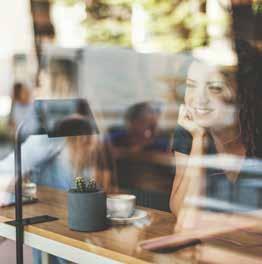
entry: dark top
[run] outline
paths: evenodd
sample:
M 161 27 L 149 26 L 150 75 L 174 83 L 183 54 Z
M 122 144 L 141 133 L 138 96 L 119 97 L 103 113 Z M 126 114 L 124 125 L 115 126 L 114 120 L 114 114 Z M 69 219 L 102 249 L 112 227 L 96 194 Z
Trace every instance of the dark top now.
M 250 159 L 246 158 L 240 172 L 238 179 L 234 183 L 228 180 L 223 170 L 214 168 L 206 168 L 206 199 L 203 200 L 203 207 L 217 211 L 247 211 L 262 207 L 262 179 L 261 175 L 262 169 L 261 161 L 257 159 Z M 177 125 L 174 135 L 173 151 L 174 151 L 189 155 L 192 147 L 192 137 L 190 133 L 181 126 Z M 215 154 L 217 154 L 216 148 L 213 140 L 211 136 L 209 136 L 208 141 L 207 153 L 206 154 L 208 158 L 215 158 Z
M 123 129 L 118 129 L 120 130 L 114 131 L 109 133 L 107 140 L 108 140 L 116 147 L 126 147 L 126 148 L 130 147 L 129 135 L 127 130 Z M 153 141 L 143 147 L 143 151 L 151 151 L 164 152 L 168 152 L 169 150 L 169 140 L 166 138 L 162 136 L 156 136 Z

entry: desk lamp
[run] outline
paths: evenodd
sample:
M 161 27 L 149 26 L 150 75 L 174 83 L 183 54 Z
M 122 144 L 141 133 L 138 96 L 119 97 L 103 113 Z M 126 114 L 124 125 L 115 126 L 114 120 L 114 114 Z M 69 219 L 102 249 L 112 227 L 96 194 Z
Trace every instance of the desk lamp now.
M 19 126 L 16 132 L 15 149 L 15 221 L 7 222 L 10 224 L 16 226 L 16 260 L 18 264 L 23 264 L 23 249 L 24 227 L 25 225 L 41 223 L 48 221 L 58 220 L 57 218 L 46 215 L 23 219 L 22 202 L 22 183 L 21 150 L 22 142 L 31 135 L 43 135 L 45 134 L 49 137 L 60 137 L 99 134 L 99 133 L 92 113 L 86 100 L 82 99 L 62 99 L 60 100 L 35 100 L 34 102 L 33 113 L 31 113 L 30 118 L 26 118 L 24 122 Z

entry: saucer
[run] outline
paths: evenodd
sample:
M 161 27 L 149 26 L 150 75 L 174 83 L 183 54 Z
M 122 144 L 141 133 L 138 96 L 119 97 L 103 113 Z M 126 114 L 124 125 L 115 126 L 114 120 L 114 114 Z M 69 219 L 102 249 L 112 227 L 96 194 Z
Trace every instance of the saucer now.
M 113 223 L 118 224 L 130 224 L 134 222 L 142 219 L 146 217 L 149 214 L 145 211 L 140 209 L 135 209 L 134 213 L 131 217 L 125 218 L 119 218 L 107 216 L 109 220 Z

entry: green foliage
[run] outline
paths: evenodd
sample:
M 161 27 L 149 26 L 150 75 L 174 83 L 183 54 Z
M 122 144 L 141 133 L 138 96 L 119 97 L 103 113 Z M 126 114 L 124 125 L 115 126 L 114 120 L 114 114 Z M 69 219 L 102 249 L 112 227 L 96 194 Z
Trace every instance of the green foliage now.
M 170 51 L 178 51 L 188 49 L 205 44 L 208 41 L 206 31 L 207 19 L 205 13 L 195 9 L 194 1 L 204 5 L 205 0 L 182 0 L 184 1 L 176 0 L 53 0 L 70 4 L 74 4 L 78 2 L 86 2 L 86 17 L 82 24 L 86 29 L 86 38 L 89 43 L 108 43 L 128 47 L 132 47 L 131 28 L 132 6 L 136 4 L 143 8 L 149 17 L 146 27 L 148 31 L 149 41 L 157 50 Z
M 63 3 L 70 6 L 71 5 L 75 5 L 75 4 L 80 2 L 84 2 L 84 0 L 48 0 L 51 2 Z
M 257 14 L 262 14 L 262 1 L 261 0 L 257 0 L 253 2 L 253 7 L 252 5 L 254 13 Z
M 86 6 L 86 11 L 87 15 L 85 21 L 83 21 L 83 25 L 85 26 L 87 35 L 87 41 L 91 43 L 106 43 L 113 44 L 131 47 L 131 19 L 132 9 L 131 5 L 132 1 L 124 0 L 96 0 L 91 4 Z
M 173 51 L 177 51 L 189 49 L 205 44 L 207 41 L 206 27 L 207 23 L 206 13 L 200 11 L 194 6 L 190 0 L 178 1 L 171 0 L 167 1 L 148 0 L 144 0 L 144 7 L 150 17 L 149 27 L 152 41 L 156 46 L 158 50 Z
M 86 183 L 83 177 L 80 176 L 75 178 L 75 184 L 76 188 L 75 191 L 78 192 L 96 192 L 97 190 L 96 183 L 94 179 L 89 179 L 88 178 L 87 183 Z
M 9 142 L 11 139 L 11 135 L 9 134 L 11 134 L 9 129 L 11 129 L 8 126 L 8 120 L 5 118 L 0 118 L 0 142 Z
M 79 192 L 85 192 L 86 188 L 86 185 L 84 180 L 83 177 L 76 177 L 75 181 L 76 187 L 76 191 Z
M 97 191 L 96 184 L 95 180 L 93 179 L 89 179 L 87 183 L 86 190 L 88 192 L 93 192 Z

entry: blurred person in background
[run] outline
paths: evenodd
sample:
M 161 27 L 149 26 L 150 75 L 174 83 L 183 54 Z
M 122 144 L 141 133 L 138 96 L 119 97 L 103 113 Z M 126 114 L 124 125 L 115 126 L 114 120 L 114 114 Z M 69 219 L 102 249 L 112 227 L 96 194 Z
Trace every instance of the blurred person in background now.
M 170 209 L 178 219 L 177 228 L 193 226 L 199 221 L 197 207 L 202 207 L 217 211 L 239 211 L 246 209 L 256 209 L 261 203 L 259 199 L 259 189 L 254 188 L 248 190 L 246 183 L 251 179 L 261 182 L 261 163 L 258 159 L 262 158 L 262 123 L 260 119 L 262 114 L 261 100 L 262 96 L 261 83 L 261 55 L 245 41 L 238 40 L 235 47 L 238 55 L 238 69 L 234 72 L 225 71 L 220 67 L 207 65 L 199 61 L 193 61 L 188 70 L 184 103 L 180 108 L 177 126 L 175 130 L 173 147 L 176 161 L 176 172 L 170 202 Z M 213 202 L 211 206 L 201 203 L 207 198 Z M 204 163 L 213 158 L 213 168 Z
M 147 101 L 131 105 L 126 111 L 124 117 L 124 126 L 111 129 L 105 141 L 113 159 L 114 170 L 119 188 L 137 196 L 137 204 L 146 207 L 169 211 L 168 203 L 171 190 L 171 186 L 173 177 L 173 167 L 169 159 L 173 158 L 170 151 L 171 147 L 171 132 L 159 129 L 159 123 L 162 112 L 162 105 L 154 101 Z
M 18 83 L 15 83 L 13 87 L 12 102 L 11 111 L 9 119 L 9 124 L 12 130 L 13 135 L 15 131 L 15 130 L 24 119 L 27 114 L 32 106 L 31 101 L 31 94 L 29 89 L 25 84 L 17 82 Z
M 152 102 L 142 102 L 133 105 L 126 110 L 125 117 L 125 125 L 124 129 L 120 129 L 115 131 L 110 131 L 108 139 L 109 140 L 115 153 L 119 152 L 120 156 L 121 150 L 135 153 L 143 151 L 163 152 L 168 152 L 169 148 L 169 141 L 165 137 L 161 137 L 158 132 L 158 125 L 161 114 L 160 106 L 156 103 Z

